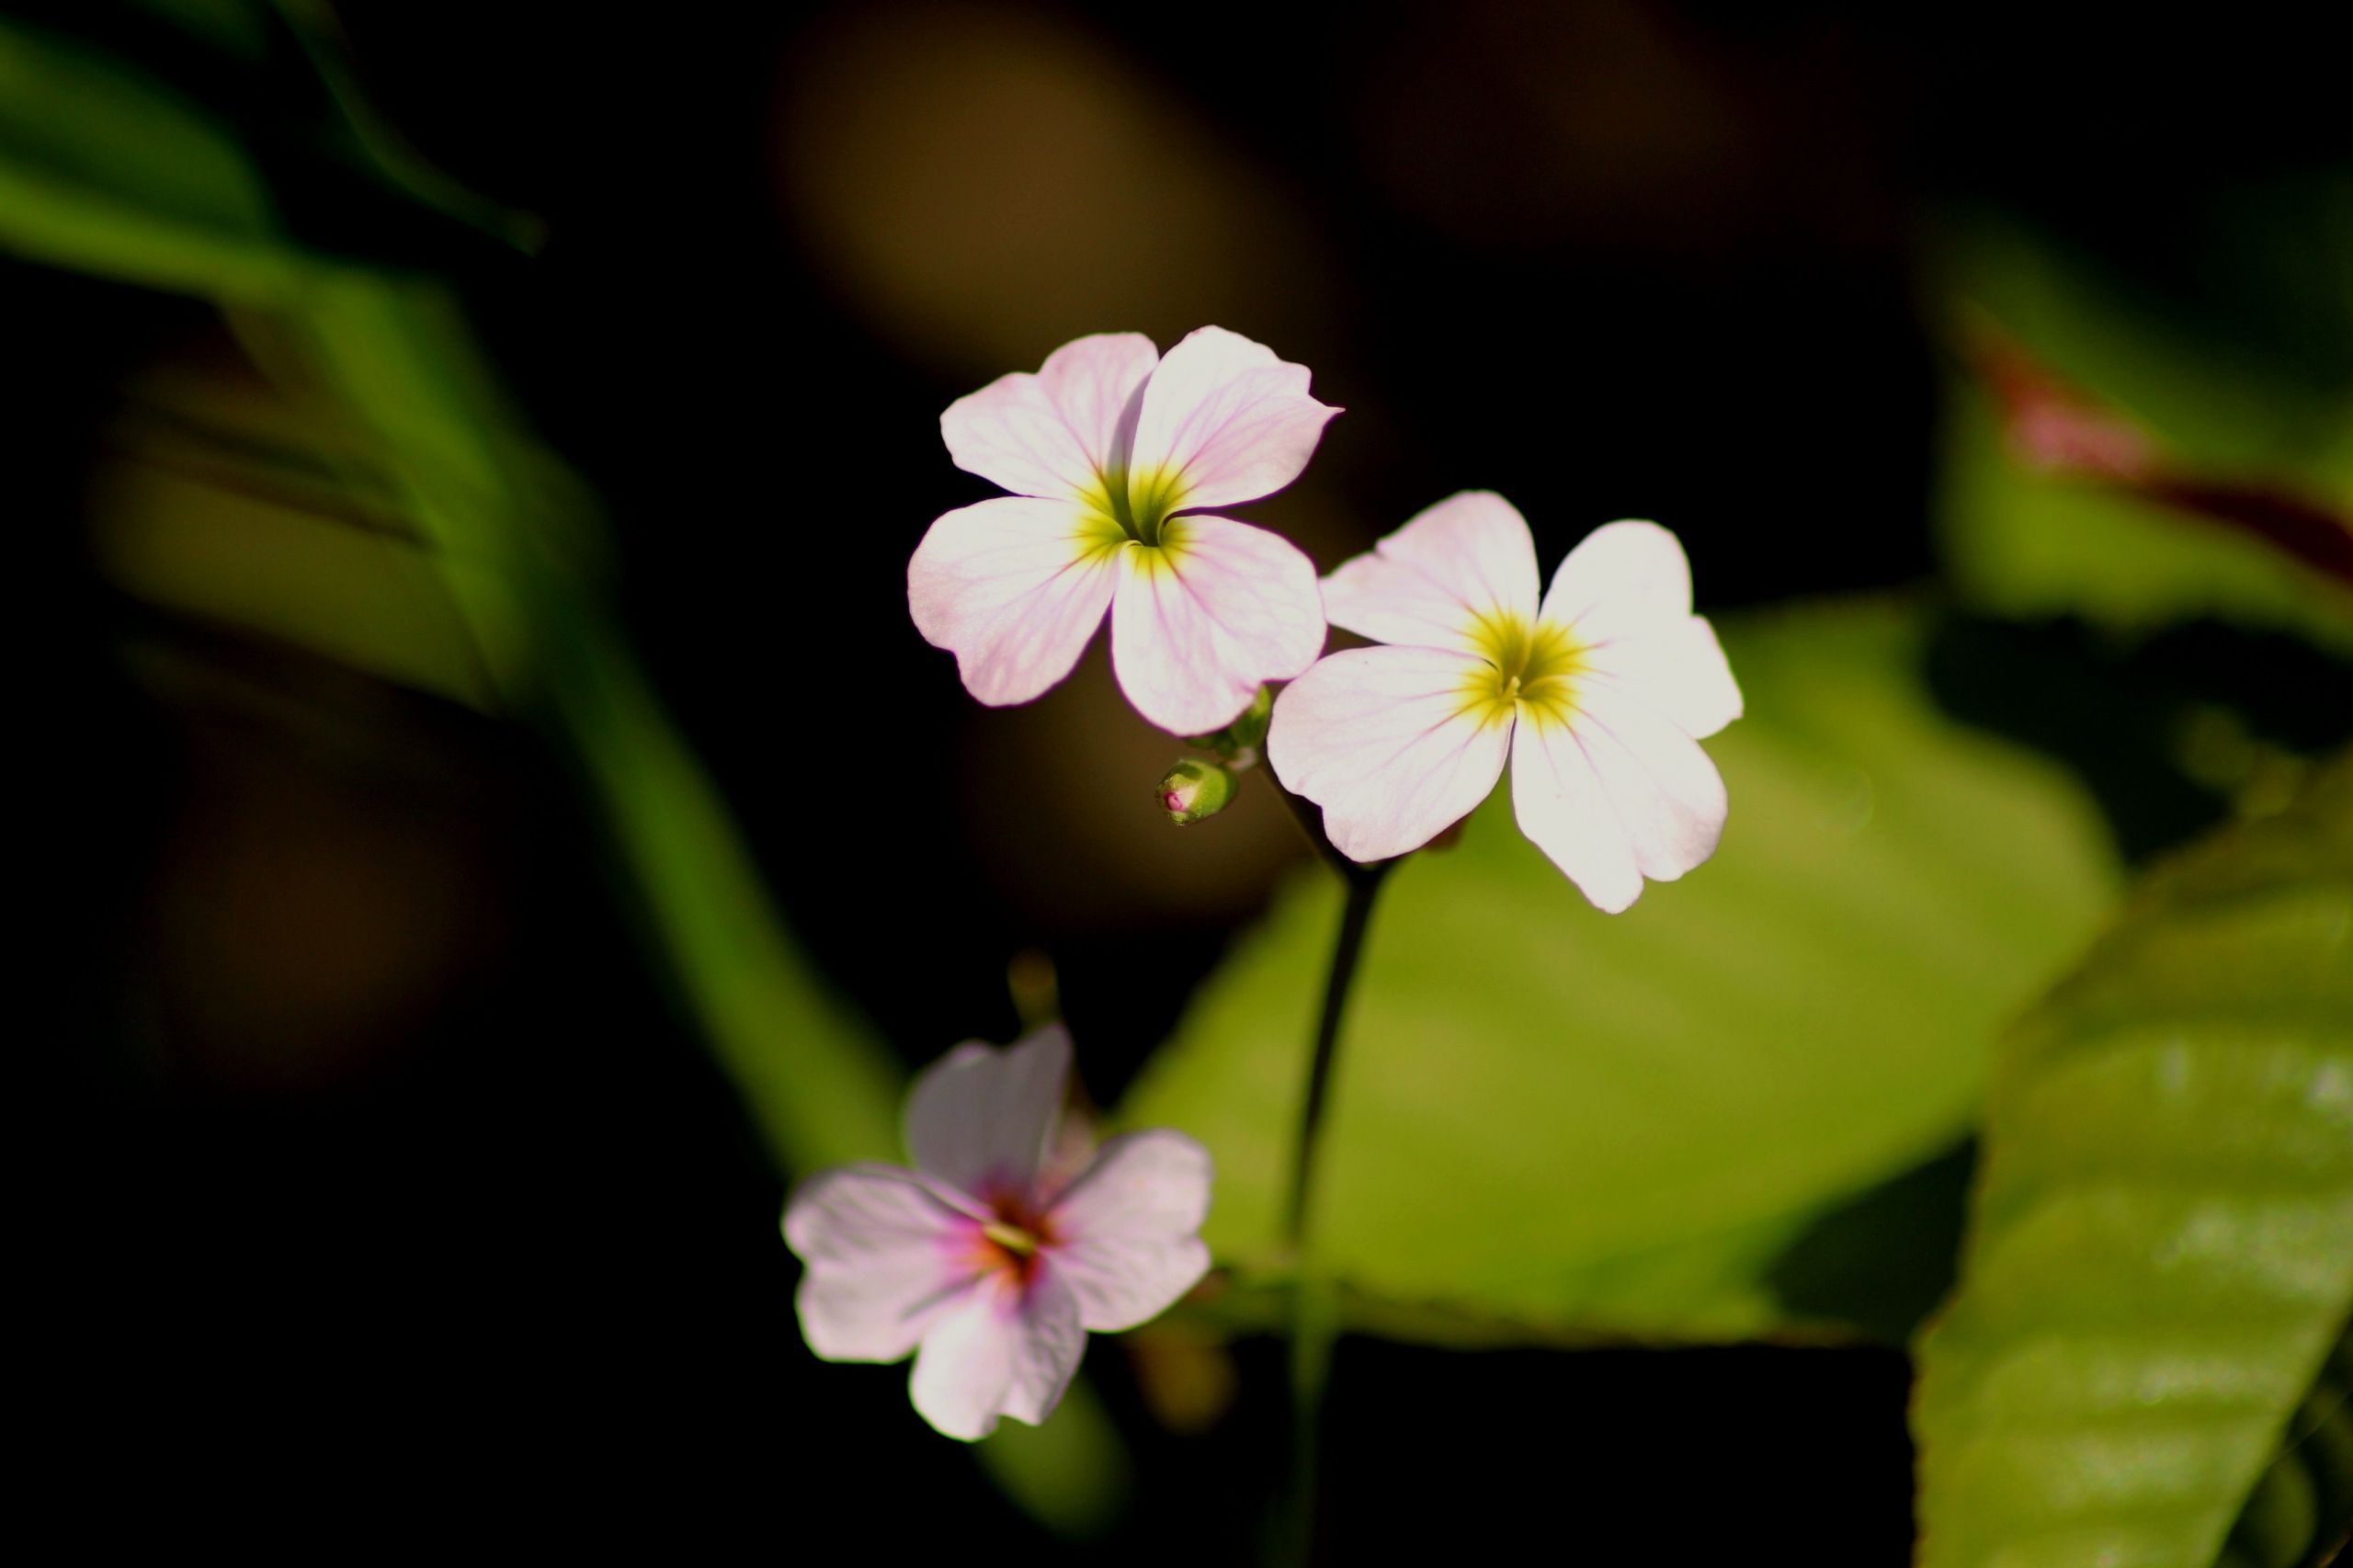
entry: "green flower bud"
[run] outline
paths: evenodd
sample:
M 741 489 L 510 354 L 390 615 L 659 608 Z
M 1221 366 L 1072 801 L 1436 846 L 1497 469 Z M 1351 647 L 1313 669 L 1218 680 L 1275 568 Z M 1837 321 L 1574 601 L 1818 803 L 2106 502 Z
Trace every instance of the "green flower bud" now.
M 1214 752 L 1229 761 L 1242 760 L 1245 766 L 1256 760 L 1255 749 L 1267 734 L 1273 699 L 1272 689 L 1262 684 L 1251 706 L 1230 724 L 1216 732 L 1188 738 L 1188 744 Z
M 1232 771 L 1216 762 L 1187 758 L 1175 764 L 1158 783 L 1158 799 L 1176 826 L 1190 825 L 1217 813 L 1229 804 L 1237 791 L 1237 781 Z

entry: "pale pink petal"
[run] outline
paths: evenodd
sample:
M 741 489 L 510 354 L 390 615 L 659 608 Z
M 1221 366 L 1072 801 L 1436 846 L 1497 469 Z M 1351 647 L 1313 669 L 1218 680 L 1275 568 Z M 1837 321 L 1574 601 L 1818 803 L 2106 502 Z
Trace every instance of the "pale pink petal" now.
M 1529 721 L 1520 723 L 1513 742 L 1511 793 L 1516 819 L 1522 832 L 1601 910 L 1614 915 L 1631 906 L 1640 896 L 1643 881 L 1630 838 L 1602 787 L 1590 759 L 1567 725 Z
M 1743 698 L 1711 628 L 1703 618 L 1688 617 L 1657 629 L 1623 636 L 1586 651 L 1583 656 L 1589 673 L 1580 680 L 1613 683 L 1633 699 L 1657 711 L 1696 739 L 1715 733 L 1743 713 Z
M 1210 1267 L 1210 1253 L 1197 1235 L 1209 1210 L 1213 1165 L 1207 1151 L 1193 1139 L 1170 1130 L 1150 1130 L 1112 1139 L 1056 1204 L 1050 1222 L 1056 1240 L 1050 1263 L 1076 1295 L 1083 1327 L 1095 1332 L 1120 1332 L 1155 1317 L 1191 1288 Z
M 829 1170 L 809 1179 L 794 1191 L 786 1209 L 783 1233 L 805 1267 L 795 1300 L 804 1338 L 813 1353 L 827 1360 L 889 1362 L 906 1357 L 973 1278 L 973 1269 L 959 1262 L 953 1243 L 968 1221 L 905 1170 L 867 1163 Z
M 954 1310 L 941 1318 L 924 1339 L 910 1378 L 915 1408 L 937 1429 L 951 1437 L 972 1441 L 990 1435 L 1001 1415 L 1037 1425 L 1058 1405 L 1084 1354 L 1085 1336 L 1074 1295 L 1049 1271 L 1040 1269 L 1025 1290 L 1004 1273 L 993 1275 L 961 1297 Z
M 1399 645 L 1476 650 L 1478 618 L 1502 615 L 1530 622 L 1538 607 L 1539 574 L 1530 533 L 1522 516 L 1499 494 L 1467 491 L 1428 507 L 1377 544 L 1374 551 L 1344 563 L 1322 584 L 1325 612 L 1332 624 L 1377 641 Z
M 1513 800 L 1519 826 L 1600 909 L 1620 912 L 1639 897 L 1643 878 L 1670 881 L 1710 858 L 1719 841 L 1728 808 L 1721 775 L 1698 744 L 1674 723 L 1602 682 L 1579 686 L 1576 712 L 1566 722 L 1522 718 L 1513 752 Z
M 1156 363 L 1156 349 L 1148 338 L 1133 333 L 1082 337 L 1054 351 L 1038 373 L 1011 373 L 953 403 L 940 418 L 943 437 L 955 464 L 1019 495 L 1074 499 L 1092 491 L 1102 472 L 1123 467 L 1126 429 L 1135 411 L 1137 395 Z
M 1326 634 L 1313 562 L 1289 542 L 1263 529 L 1215 517 L 1188 516 L 1165 524 L 1160 548 L 1128 551 L 1112 612 L 1112 652 L 1115 673 L 1126 696 L 1149 722 L 1178 734 L 1199 734 L 1227 724 L 1251 704 L 1263 682 L 1297 676 L 1315 660 Z
M 1163 358 L 1144 389 L 1128 471 L 1139 488 L 1156 489 L 1165 476 L 1174 476 L 1175 504 L 1188 509 L 1229 506 L 1267 495 L 1290 483 L 1304 469 L 1328 420 L 1341 411 L 1308 395 L 1311 373 L 1306 367 L 1279 360 L 1270 349 L 1237 334 L 1213 326 L 1195 330 Z
M 1322 806 L 1325 831 L 1336 847 L 1359 862 L 1382 859 L 1415 850 L 1473 809 L 1491 791 L 1502 770 L 1510 743 L 1512 722 L 1484 722 L 1465 710 L 1465 690 L 1490 666 L 1468 654 L 1434 649 L 1380 647 L 1342 652 L 1324 659 L 1280 692 L 1274 706 L 1267 742 L 1268 761 L 1285 786 Z
M 918 1170 L 937 1183 L 983 1201 L 1001 1193 L 1029 1197 L 1062 1106 L 1072 1053 L 1067 1034 L 1060 1026 L 1050 1026 L 1001 1051 L 976 1040 L 961 1045 L 921 1074 L 911 1090 L 905 1114 L 905 1137 Z
M 1563 562 L 1542 603 L 1541 618 L 1568 626 L 1578 642 L 1589 648 L 1678 624 L 1691 614 L 1691 585 L 1687 558 L 1674 533 L 1650 521 L 1622 520 L 1602 526 L 1581 541 Z
M 954 510 L 935 520 L 909 563 L 909 603 L 915 624 L 928 642 L 955 653 L 965 687 L 983 703 L 998 707 L 1032 699 L 1068 674 L 1100 621 L 1117 586 L 1119 557 L 1129 548 L 1115 528 L 1073 502 L 1008 496 Z

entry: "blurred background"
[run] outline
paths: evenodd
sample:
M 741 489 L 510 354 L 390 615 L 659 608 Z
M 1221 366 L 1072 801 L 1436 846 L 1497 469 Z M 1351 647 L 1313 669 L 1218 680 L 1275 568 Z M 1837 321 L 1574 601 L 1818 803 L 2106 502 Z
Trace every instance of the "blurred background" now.
M 904 562 L 932 517 L 989 493 L 938 444 L 946 403 L 1086 332 L 1231 326 L 1307 365 L 1341 416 L 1301 484 L 1247 511 L 1331 567 L 1456 488 L 1497 488 L 1529 516 L 1545 567 L 1602 520 L 1655 517 L 1684 539 L 1705 613 L 1778 632 L 1788 691 L 1813 682 L 1793 617 L 1825 597 L 1907 608 L 1900 646 L 1942 745 L 2000 748 L 2081 820 L 2045 943 L 1988 983 L 1989 1024 L 2064 969 L 2122 877 L 2266 794 L 2352 731 L 2353 137 L 2340 52 L 2262 6 L 2180 18 L 2044 6 L 1722 6 L 1644 0 L 1307 7 L 880 3 L 667 7 L 154 2 L 7 7 L 1 67 L 10 465 L 27 630 L 15 756 L 35 799 L 24 1064 L 40 1437 L 92 1529 L 148 1535 L 205 1523 L 318 1542 L 491 1518 L 542 1540 L 640 1526 L 809 1550 L 848 1520 L 891 1558 L 983 1539 L 1045 1555 L 1227 1562 L 1251 1554 L 1283 1445 L 1279 1346 L 1215 1316 L 1092 1349 L 1075 1448 L 976 1463 L 912 1415 L 898 1371 L 820 1365 L 800 1345 L 779 1215 L 798 1118 L 832 1127 L 830 1090 L 724 1045 L 695 960 L 765 927 L 764 882 L 816 1009 L 897 1071 L 1060 1006 L 1095 1103 L 1116 1105 L 1308 850 L 1267 790 L 1181 834 L 1154 810 L 1150 787 L 1180 750 L 1120 700 L 1098 643 L 1068 683 L 1028 709 L 981 710 L 906 619 Z M 1949 1279 L 1969 1165 L 1965 1118 L 1941 1108 L 1873 1159 L 1930 1193 L 1872 1333 L 1643 1349 L 1677 1334 L 1490 1335 L 1482 1349 L 1368 1333 L 1341 1347 L 1328 1457 L 1327 1555 L 1527 1530 L 1603 1561 L 1903 1562 L 1914 1538 L 1904 1336 Z M 542 581 L 579 585 L 595 623 L 500 640 L 533 616 L 468 585 L 511 547 L 427 530 L 375 450 L 332 372 L 385 361 L 295 321 L 357 275 L 432 280 L 425 306 L 494 392 L 438 428 L 523 432 L 497 477 Z M 135 255 L 59 190 L 128 169 L 188 222 Z M 113 119 L 92 61 L 164 84 L 187 117 Z M 619 647 L 646 679 L 599 707 L 529 661 L 610 671 Z M 204 248 L 233 210 L 305 260 Z M 755 874 L 705 906 L 697 854 Z M 459 518 L 491 484 L 460 476 L 423 509 Z M 1946 851 L 1983 862 L 2005 850 L 1956 819 Z

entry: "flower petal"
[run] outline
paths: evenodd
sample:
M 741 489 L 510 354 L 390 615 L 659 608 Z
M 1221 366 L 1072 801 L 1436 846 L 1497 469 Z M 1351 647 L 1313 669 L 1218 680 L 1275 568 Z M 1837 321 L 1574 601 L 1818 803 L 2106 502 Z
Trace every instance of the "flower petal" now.
M 907 1171 L 881 1164 L 861 1164 L 827 1170 L 805 1181 L 792 1193 L 784 1216 L 785 1239 L 806 1266 L 795 1297 L 803 1337 L 817 1357 L 836 1361 L 894 1361 L 907 1355 L 970 1283 L 973 1271 L 958 1264 L 952 1244 L 964 1220 Z
M 1302 551 L 1271 532 L 1221 517 L 1188 515 L 1164 524 L 1161 547 L 1129 550 L 1113 607 L 1111 643 L 1115 673 L 1125 694 L 1146 720 L 1175 733 L 1198 735 L 1228 723 L 1251 704 L 1263 682 L 1297 676 L 1315 660 L 1326 634 L 1313 565 Z
M 1477 618 L 1500 612 L 1526 622 L 1538 608 L 1539 576 L 1532 540 L 1524 517 L 1506 501 L 1494 493 L 1466 491 L 1425 509 L 1377 544 L 1373 552 L 1353 558 L 1324 581 L 1324 610 L 1333 624 L 1385 643 L 1474 651 L 1478 644 L 1472 630 Z
M 1643 880 L 1671 881 L 1710 858 L 1720 837 L 1728 808 L 1722 777 L 1698 743 L 1669 721 L 1602 682 L 1580 686 L 1575 714 L 1564 722 L 1523 716 L 1513 747 L 1513 796 L 1516 817 L 1523 831 L 1604 912 L 1620 913 L 1638 899 Z
M 989 1436 L 1002 1415 L 1034 1425 L 1042 1422 L 1060 1402 L 1084 1354 L 1085 1336 L 1074 1295 L 1048 1270 L 1040 1270 L 1024 1290 L 1005 1274 L 993 1275 L 961 1297 L 955 1310 L 941 1318 L 924 1339 L 910 1379 L 911 1396 L 917 1412 L 943 1435 L 969 1441 Z
M 905 1137 L 919 1172 L 967 1197 L 983 1199 L 1000 1190 L 1027 1198 L 1033 1193 L 1040 1165 L 1060 1112 L 1072 1052 L 1067 1034 L 1060 1026 L 1050 1026 L 1001 1051 L 977 1040 L 961 1044 L 921 1074 L 911 1090 L 905 1114 Z
M 1139 393 L 1159 359 L 1151 339 L 1135 333 L 1084 336 L 1054 351 L 1038 373 L 1010 373 L 952 403 L 940 418 L 942 435 L 955 465 L 989 480 L 1017 495 L 1074 499 L 1092 491 L 1103 472 L 1124 467 L 1126 435 L 1131 427 Z
M 1107 520 L 1099 519 L 1072 501 L 998 497 L 945 514 L 934 522 L 909 563 L 909 604 L 915 624 L 928 642 L 954 653 L 967 690 L 985 705 L 1001 706 L 1030 700 L 1063 678 L 1072 669 L 1114 595 L 1125 540 Z
M 1562 562 L 1542 602 L 1541 618 L 1569 626 L 1578 642 L 1589 649 L 1622 638 L 1674 627 L 1691 615 L 1691 588 L 1688 560 L 1675 534 L 1653 522 L 1623 519 L 1602 526 L 1581 541 Z
M 1151 494 L 1171 475 L 1177 506 L 1189 509 L 1231 506 L 1269 494 L 1290 483 L 1304 469 L 1328 420 L 1341 411 L 1309 396 L 1310 369 L 1279 359 L 1265 346 L 1222 328 L 1209 325 L 1188 335 L 1163 358 L 1144 389 L 1129 467 L 1132 483 Z
M 1326 834 L 1340 851 L 1361 862 L 1382 859 L 1415 849 L 1471 811 L 1490 792 L 1503 770 L 1513 726 L 1508 722 L 1483 722 L 1465 708 L 1464 688 L 1489 666 L 1468 654 L 1426 648 L 1380 647 L 1346 651 L 1324 658 L 1278 695 L 1267 740 L 1269 763 L 1285 786 L 1322 806 Z
M 1636 701 L 1655 710 L 1695 739 L 1714 734 L 1744 712 L 1743 698 L 1711 625 L 1704 618 L 1688 617 L 1661 628 L 1620 637 L 1584 652 L 1590 678 L 1614 683 Z
M 1210 1267 L 1210 1253 L 1197 1234 L 1208 1213 L 1212 1176 L 1211 1157 L 1199 1142 L 1172 1130 L 1149 1130 L 1122 1135 L 1108 1142 L 1057 1203 L 1051 1221 L 1057 1240 L 1050 1263 L 1075 1294 L 1084 1328 L 1100 1333 L 1125 1330 L 1158 1315 L 1191 1288 Z

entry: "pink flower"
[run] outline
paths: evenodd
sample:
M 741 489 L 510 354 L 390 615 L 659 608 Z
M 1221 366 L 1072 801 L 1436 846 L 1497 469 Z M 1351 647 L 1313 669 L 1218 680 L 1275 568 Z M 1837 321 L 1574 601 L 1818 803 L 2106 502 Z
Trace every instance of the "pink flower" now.
M 1036 1425 L 1054 1409 L 1079 1364 L 1086 1333 L 1124 1331 L 1157 1316 L 1203 1276 L 1211 1257 L 1197 1234 L 1208 1210 L 1212 1169 L 1207 1151 L 1185 1135 L 1159 1129 L 1117 1136 L 1083 1160 L 1056 1159 L 1058 1122 L 1071 1052 L 1066 1033 L 1050 1027 L 1001 1051 L 976 1041 L 959 1046 L 920 1075 L 910 1092 L 904 1127 L 915 1170 L 872 1163 L 829 1169 L 804 1181 L 786 1207 L 784 1235 L 806 1267 L 796 1299 L 804 1340 L 825 1360 L 892 1362 L 915 1352 L 910 1392 L 916 1410 L 942 1434 L 970 1441 L 989 1435 L 1002 1415 Z
M 1286 787 L 1319 804 L 1334 846 L 1362 862 L 1415 850 L 1481 803 L 1510 763 L 1517 823 L 1598 908 L 1616 914 L 1637 900 L 1645 880 L 1673 881 L 1713 854 L 1727 813 L 1723 781 L 1698 742 L 1741 715 L 1742 699 L 1709 622 L 1692 614 L 1688 566 L 1675 535 L 1649 521 L 1615 521 L 1593 532 L 1567 555 L 1541 602 L 1532 540 L 1522 516 L 1494 493 L 1463 493 L 1432 506 L 1324 581 L 1331 623 L 1389 644 L 1333 653 L 1282 690 L 1273 708 L 1267 760 Z
M 1083 337 L 1053 352 L 1038 373 L 1011 373 L 953 403 L 941 417 L 942 435 L 956 464 L 1014 493 L 947 513 L 934 522 L 909 563 L 909 605 L 917 629 L 932 644 L 954 652 L 967 689 L 992 707 L 1029 701 L 1068 675 L 1108 609 L 1114 669 L 1124 693 L 1149 722 L 1182 735 L 1222 727 L 1249 706 L 1263 682 L 1298 676 L 1322 650 L 1325 629 L 1312 562 L 1283 539 L 1208 512 L 1279 491 L 1303 470 L 1334 409 L 1308 395 L 1310 371 L 1228 330 L 1201 327 L 1161 358 L 1151 340 L 1135 333 Z

